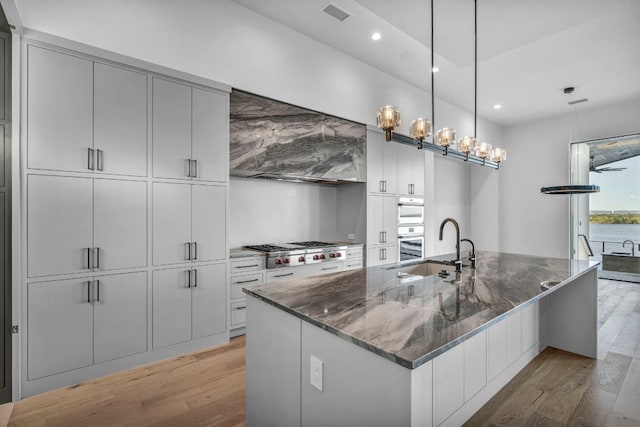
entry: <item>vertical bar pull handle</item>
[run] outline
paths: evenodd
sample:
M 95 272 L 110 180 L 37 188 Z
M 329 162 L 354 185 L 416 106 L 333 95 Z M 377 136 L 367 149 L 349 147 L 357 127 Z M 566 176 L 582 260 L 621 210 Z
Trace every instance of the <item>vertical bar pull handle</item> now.
M 96 280 L 97 299 L 96 299 L 99 303 L 100 301 L 100 280 Z
M 194 275 L 193 286 L 196 287 L 198 286 L 198 278 L 197 269 L 194 269 L 192 270 Z
M 191 288 L 192 283 L 191 276 L 191 270 L 186 270 L 188 278 L 188 288 Z
M 97 170 L 99 171 L 103 171 L 103 152 L 101 149 L 97 149 L 96 151 L 97 155 Z
M 88 148 L 87 164 L 87 168 L 90 170 L 92 170 L 94 169 L 93 160 L 93 151 L 95 151 L 91 148 Z
M 380 231 L 379 234 L 379 241 L 380 243 L 384 243 L 383 235 L 383 231 Z
M 197 242 L 193 242 L 194 253 L 193 260 L 197 260 L 198 258 L 198 252 L 197 247 L 198 249 Z
M 96 252 L 96 267 L 94 268 L 100 269 L 100 249 L 101 248 L 98 247 L 94 248 Z
M 191 177 L 192 175 L 192 161 L 191 159 L 187 159 L 188 167 L 188 175 L 186 176 Z
M 187 260 L 191 260 L 191 242 L 190 242 L 185 243 L 185 244 L 187 248 Z
M 86 257 L 87 265 L 86 269 L 91 269 L 91 248 L 86 248 L 87 252 L 87 259 Z
M 196 159 L 192 160 L 193 164 L 192 172 L 193 171 L 192 177 L 197 178 L 198 174 L 198 163 Z
M 91 303 L 90 293 L 91 285 L 92 282 L 91 281 L 87 281 L 87 303 Z

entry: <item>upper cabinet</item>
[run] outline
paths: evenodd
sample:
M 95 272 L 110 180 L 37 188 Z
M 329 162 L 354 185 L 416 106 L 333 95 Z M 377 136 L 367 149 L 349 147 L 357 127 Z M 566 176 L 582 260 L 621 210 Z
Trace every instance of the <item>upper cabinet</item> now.
M 399 144 L 392 141 L 386 141 L 384 133 L 373 131 L 367 131 L 367 191 L 370 193 L 380 193 L 397 194 L 398 190 L 398 150 Z
M 228 104 L 228 95 L 201 89 L 184 84 L 159 78 L 153 78 L 153 104 L 152 108 L 153 126 L 153 177 L 160 178 L 193 179 L 202 181 L 225 182 L 227 178 Z
M 400 144 L 398 144 L 398 194 L 412 196 L 424 196 L 424 151 L 411 146 Z
M 28 168 L 35 169 L 80 172 L 91 172 L 120 175 L 145 176 L 147 172 L 147 80 L 146 75 L 31 45 L 28 47 L 27 114 L 27 146 Z

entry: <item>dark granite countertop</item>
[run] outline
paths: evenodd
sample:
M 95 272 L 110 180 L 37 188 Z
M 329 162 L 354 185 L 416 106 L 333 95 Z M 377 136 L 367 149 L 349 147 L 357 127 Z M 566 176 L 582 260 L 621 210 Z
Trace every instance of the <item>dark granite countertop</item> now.
M 462 274 L 451 273 L 448 277 L 439 277 L 436 273 L 446 266 L 423 262 L 407 265 L 373 267 L 306 278 L 298 278 L 242 289 L 246 293 L 410 369 L 416 368 L 503 318 L 506 313 L 529 304 L 551 293 L 597 266 L 597 262 L 571 260 L 479 251 L 476 270 L 465 267 Z M 546 290 L 539 285 L 544 281 L 560 282 L 555 286 Z M 434 260 L 451 259 L 451 255 L 430 258 Z

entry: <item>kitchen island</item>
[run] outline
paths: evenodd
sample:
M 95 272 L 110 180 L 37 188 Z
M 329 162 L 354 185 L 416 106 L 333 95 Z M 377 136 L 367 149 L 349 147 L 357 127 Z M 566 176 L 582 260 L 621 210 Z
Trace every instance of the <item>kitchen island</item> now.
M 460 275 L 439 261 L 450 258 L 442 257 L 410 265 L 381 266 L 341 273 L 284 281 L 272 285 L 247 288 L 247 425 L 381 425 L 408 426 L 461 425 L 547 345 L 595 358 L 597 341 L 597 263 L 478 251 L 477 269 L 465 267 Z

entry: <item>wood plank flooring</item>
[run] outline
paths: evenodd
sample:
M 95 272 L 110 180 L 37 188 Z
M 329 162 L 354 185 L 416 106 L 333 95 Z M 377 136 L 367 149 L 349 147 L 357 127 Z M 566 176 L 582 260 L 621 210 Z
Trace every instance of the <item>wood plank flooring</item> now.
M 245 394 L 245 338 L 239 337 L 225 345 L 115 374 L 15 402 L 9 422 L 11 426 L 244 426 Z M 508 384 L 466 424 L 474 426 L 640 426 L 640 284 L 599 280 L 599 358 L 594 360 L 550 348 L 545 350 Z

